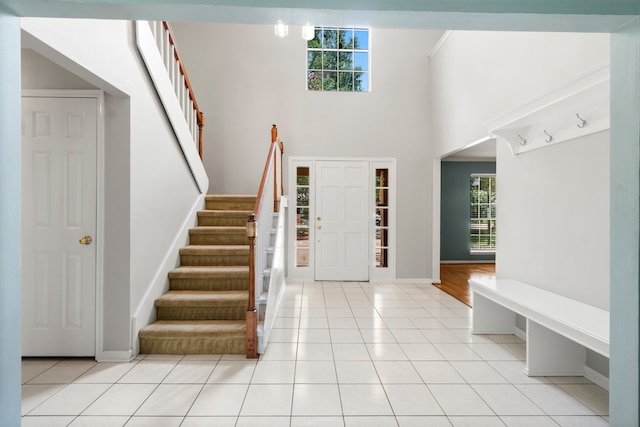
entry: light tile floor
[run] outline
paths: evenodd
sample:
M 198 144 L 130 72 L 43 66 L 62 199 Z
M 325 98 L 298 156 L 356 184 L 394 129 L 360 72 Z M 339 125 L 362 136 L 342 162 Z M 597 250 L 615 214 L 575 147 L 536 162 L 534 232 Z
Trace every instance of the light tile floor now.
M 470 333 L 471 309 L 431 285 L 396 283 L 309 282 L 288 284 L 266 354 L 254 361 L 237 355 L 199 355 L 195 356 L 141 355 L 130 363 L 99 363 L 86 359 L 24 359 L 23 364 L 22 426 L 200 426 L 321 427 L 394 426 L 608 426 L 608 392 L 583 378 L 528 377 L 523 373 L 525 344 L 515 336 L 475 336 Z

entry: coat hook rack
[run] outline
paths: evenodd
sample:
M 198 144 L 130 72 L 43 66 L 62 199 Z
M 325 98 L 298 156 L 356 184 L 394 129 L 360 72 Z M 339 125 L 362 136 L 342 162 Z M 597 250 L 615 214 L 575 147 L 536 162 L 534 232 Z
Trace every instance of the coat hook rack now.
M 577 127 L 579 128 L 583 128 L 587 126 L 587 121 L 582 118 L 579 114 L 576 114 L 577 118 L 581 121 L 581 124 L 578 124 Z
M 549 134 L 545 129 L 544 132 L 546 134 L 548 138 L 545 139 L 546 142 L 549 143 L 553 141 L 553 136 Z
M 524 138 L 519 134 L 518 133 L 518 137 L 519 137 L 521 141 L 520 144 L 521 146 L 525 146 L 527 142 L 528 141 Z

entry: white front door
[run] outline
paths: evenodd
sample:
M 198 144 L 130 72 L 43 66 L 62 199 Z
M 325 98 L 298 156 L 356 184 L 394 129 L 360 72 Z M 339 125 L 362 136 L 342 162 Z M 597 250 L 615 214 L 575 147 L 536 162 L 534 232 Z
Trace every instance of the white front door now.
M 369 259 L 370 247 L 369 240 L 370 218 L 369 208 L 370 204 L 369 195 L 369 162 L 361 161 L 317 161 L 316 166 L 316 193 L 315 267 L 315 280 L 358 281 L 369 281 Z
M 96 246 L 91 240 L 95 238 L 96 226 L 96 169 L 98 100 L 94 98 L 63 98 L 22 97 L 22 213 L 23 229 L 22 276 L 22 355 L 27 356 L 95 356 L 96 288 Z

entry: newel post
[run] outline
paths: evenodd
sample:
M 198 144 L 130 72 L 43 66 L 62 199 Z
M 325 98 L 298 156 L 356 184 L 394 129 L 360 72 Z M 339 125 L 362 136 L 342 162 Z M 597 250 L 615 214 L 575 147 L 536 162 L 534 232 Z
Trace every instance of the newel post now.
M 278 147 L 279 149 L 278 138 L 278 132 L 276 124 L 273 124 L 271 131 L 271 144 L 270 153 L 273 157 L 273 212 L 279 212 L 279 198 L 278 189 L 279 185 L 278 178 L 279 180 L 278 167 L 278 157 L 275 152 Z
M 248 309 L 246 313 L 246 352 L 247 358 L 258 358 L 257 345 L 257 312 L 255 300 L 255 252 L 256 220 L 256 215 L 252 212 L 246 225 L 246 234 L 249 240 L 249 286 Z
M 198 118 L 197 122 L 198 126 L 198 150 L 200 158 L 203 159 L 203 130 L 205 123 L 204 113 L 200 112 L 198 114 Z

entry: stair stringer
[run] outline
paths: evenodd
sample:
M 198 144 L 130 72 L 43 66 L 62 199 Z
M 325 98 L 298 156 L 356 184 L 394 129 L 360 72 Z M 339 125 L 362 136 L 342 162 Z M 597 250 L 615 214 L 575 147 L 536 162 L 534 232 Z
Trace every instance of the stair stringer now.
M 276 315 L 282 300 L 286 288 L 285 267 L 285 220 L 287 209 L 287 198 L 281 195 L 280 204 L 280 211 L 277 216 L 277 223 L 273 248 L 271 257 L 271 264 L 268 269 L 263 272 L 263 285 L 262 294 L 258 302 L 261 303 L 260 312 L 264 313 L 264 320 L 260 320 L 258 327 L 258 352 L 263 355 L 268 345 L 270 333 L 276 319 Z M 267 251 L 261 256 L 268 257 Z M 268 273 L 268 277 L 264 276 Z
M 197 224 L 197 213 L 205 207 L 205 194 L 200 194 L 188 216 L 183 223 L 179 231 L 176 235 L 171 246 L 159 266 L 152 281 L 146 291 L 143 298 L 136 308 L 131 319 L 131 331 L 133 355 L 139 354 L 140 350 L 139 331 L 146 326 L 155 321 L 156 317 L 155 300 L 169 290 L 169 284 L 168 273 L 179 265 L 179 250 L 186 245 L 189 240 L 189 230 Z

